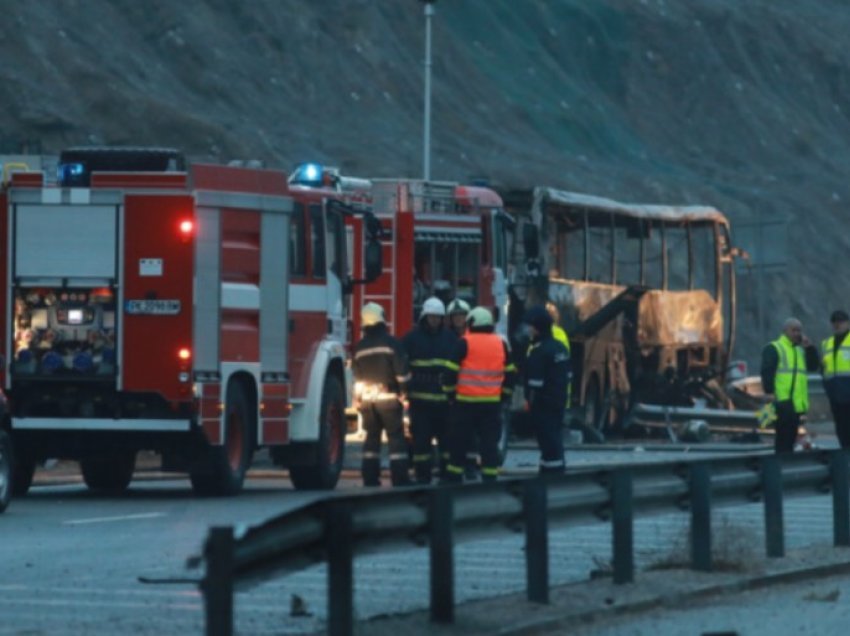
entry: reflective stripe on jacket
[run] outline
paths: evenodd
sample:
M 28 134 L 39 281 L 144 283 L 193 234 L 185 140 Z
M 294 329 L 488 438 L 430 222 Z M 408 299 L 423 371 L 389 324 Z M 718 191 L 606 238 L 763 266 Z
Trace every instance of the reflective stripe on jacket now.
M 464 337 L 467 347 L 466 355 L 461 362 L 458 374 L 457 389 L 457 400 L 467 402 L 500 402 L 502 394 L 502 388 L 505 378 L 505 372 L 509 362 L 506 358 L 502 338 L 498 335 L 490 333 L 468 333 Z
M 785 334 L 770 344 L 777 350 L 779 359 L 775 377 L 774 393 L 777 401 L 792 400 L 795 412 L 801 414 L 808 411 L 807 371 L 805 350 L 800 346 L 795 346 Z
M 842 340 L 836 348 L 834 335 L 822 342 L 822 370 L 824 382 L 824 386 L 830 400 L 841 403 L 850 403 L 850 341 L 849 334 L 845 334 Z

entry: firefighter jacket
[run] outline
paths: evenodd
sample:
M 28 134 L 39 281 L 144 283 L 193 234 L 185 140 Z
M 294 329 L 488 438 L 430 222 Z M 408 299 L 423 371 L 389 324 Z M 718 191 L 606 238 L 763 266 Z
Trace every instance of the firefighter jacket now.
M 377 401 L 400 398 L 409 377 L 407 361 L 400 342 L 389 333 L 384 322 L 364 328 L 364 337 L 355 345 L 352 366 L 355 383 L 355 397 L 363 401 Z
M 532 410 L 544 410 L 550 412 L 557 412 L 566 406 L 571 378 L 571 365 L 569 349 L 552 334 L 545 334 L 531 345 L 527 359 L 524 391 L 526 397 Z
M 515 367 L 511 361 L 508 345 L 500 336 L 492 333 L 471 331 L 458 341 L 457 350 L 457 362 L 459 366 L 456 394 L 457 402 L 480 403 L 498 403 L 512 394 L 516 371 Z
M 822 342 L 822 371 L 825 390 L 830 400 L 835 403 L 845 404 L 850 403 L 850 344 L 849 333 L 835 335 Z
M 441 327 L 435 330 L 430 329 L 422 322 L 403 337 L 402 346 L 408 361 L 411 377 L 407 390 L 409 401 L 419 400 L 434 402 L 448 402 L 450 395 L 454 392 L 457 378 L 458 364 L 453 360 L 458 338 L 446 328 Z
M 791 401 L 797 414 L 807 413 L 808 403 L 807 372 L 817 370 L 819 363 L 816 349 L 812 346 L 805 348 L 795 344 L 784 334 L 763 349 L 761 374 L 763 389 L 766 394 L 774 394 L 777 402 Z

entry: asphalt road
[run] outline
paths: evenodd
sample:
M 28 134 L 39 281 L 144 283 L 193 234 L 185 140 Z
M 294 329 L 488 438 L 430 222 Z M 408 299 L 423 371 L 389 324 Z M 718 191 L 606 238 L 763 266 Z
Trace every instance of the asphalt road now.
M 197 586 L 185 579 L 200 577 L 201 571 L 184 569 L 186 558 L 198 553 L 210 526 L 254 524 L 323 495 L 294 491 L 282 472 L 265 469 L 253 473 L 242 496 L 224 499 L 196 499 L 186 479 L 172 479 L 152 472 L 139 473 L 125 497 L 111 498 L 90 494 L 65 464 L 38 474 L 38 484 L 27 497 L 15 500 L 0 520 L 0 635 L 115 634 L 203 634 L 203 605 Z M 236 627 L 239 634 L 289 634 L 323 630 L 325 617 L 326 569 L 320 565 L 236 595 Z M 416 610 L 428 606 L 428 551 L 413 547 L 405 551 L 370 556 L 355 560 L 355 607 L 359 618 Z M 523 590 L 525 567 L 522 536 L 505 533 L 505 537 L 462 544 L 456 550 L 457 602 Z M 610 557 L 611 535 L 609 525 L 597 523 L 553 529 L 550 548 L 552 584 L 587 580 L 592 570 L 605 569 Z M 635 520 L 637 567 L 647 567 L 680 551 L 687 533 L 687 514 L 670 514 Z M 831 541 L 831 499 L 825 495 L 788 502 L 786 527 L 788 547 Z M 681 461 L 683 452 L 693 457 L 741 450 L 725 447 L 678 450 L 638 446 L 623 449 L 571 449 L 570 465 L 660 460 Z M 761 506 L 747 505 L 715 512 L 717 527 L 732 537 L 744 536 L 752 546 L 763 545 Z M 534 449 L 512 448 L 508 474 L 535 472 L 538 454 Z M 357 471 L 347 470 L 339 489 L 360 489 Z M 290 610 L 295 595 L 306 603 L 306 613 L 294 617 Z M 350 453 L 348 464 L 357 465 L 356 453 Z M 140 577 L 162 583 L 142 583 Z

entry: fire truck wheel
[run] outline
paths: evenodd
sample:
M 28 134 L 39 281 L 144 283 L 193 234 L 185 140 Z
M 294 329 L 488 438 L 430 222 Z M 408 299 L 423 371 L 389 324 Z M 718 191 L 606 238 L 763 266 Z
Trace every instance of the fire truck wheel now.
M 12 474 L 13 470 L 12 449 L 11 440 L 5 431 L 0 430 L 0 514 L 4 511 L 9 504 L 12 494 Z
M 317 445 L 316 464 L 308 466 L 290 466 L 290 479 L 297 490 L 332 490 L 337 484 L 342 468 L 344 456 L 344 438 L 346 426 L 344 392 L 339 380 L 333 376 L 328 376 L 324 384 L 320 417 L 320 437 Z
M 226 399 L 225 440 L 224 445 L 208 447 L 206 457 L 189 473 L 192 486 L 196 494 L 207 496 L 228 496 L 238 494 L 243 488 L 244 480 L 253 456 L 256 425 L 245 391 L 239 382 L 232 381 L 228 383 Z
M 37 463 L 33 460 L 16 456 L 12 464 L 12 476 L 11 480 L 13 496 L 22 496 L 26 495 L 32 484 Z
M 132 480 L 136 458 L 136 453 L 132 451 L 117 452 L 114 456 L 84 459 L 80 461 L 81 470 L 84 481 L 90 490 L 109 493 L 120 493 L 126 490 Z

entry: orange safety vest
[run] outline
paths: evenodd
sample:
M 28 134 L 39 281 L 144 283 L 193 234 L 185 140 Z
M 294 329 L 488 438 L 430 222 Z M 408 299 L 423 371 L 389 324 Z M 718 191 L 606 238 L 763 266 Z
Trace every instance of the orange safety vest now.
M 486 333 L 468 333 L 463 337 L 467 344 L 467 355 L 461 362 L 458 374 L 456 398 L 460 402 L 497 402 L 501 401 L 502 387 L 505 376 L 505 358 L 503 341 L 499 335 Z

